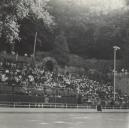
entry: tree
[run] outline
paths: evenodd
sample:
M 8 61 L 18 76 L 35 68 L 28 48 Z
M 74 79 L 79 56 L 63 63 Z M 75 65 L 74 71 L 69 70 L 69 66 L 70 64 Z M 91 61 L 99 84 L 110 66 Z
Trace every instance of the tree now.
M 128 7 L 129 5 L 129 0 L 125 0 L 125 1 L 127 5 Z
M 20 40 L 19 34 L 20 30 L 20 24 L 23 19 L 27 17 L 29 18 L 30 16 L 32 19 L 32 16 L 34 20 L 38 19 L 42 19 L 44 24 L 51 28 L 52 25 L 54 25 L 53 18 L 49 13 L 47 10 L 47 4 L 49 0 L 1 0 L 0 3 L 0 38 L 5 39 L 4 41 L 8 42 L 6 43 L 14 44 L 16 40 Z
M 36 54 L 38 50 L 39 51 L 51 51 L 53 49 L 53 45 L 55 36 L 54 33 L 55 35 L 55 28 L 53 29 L 50 28 L 50 29 L 44 24 L 43 23 L 41 19 L 39 20 L 33 21 L 32 18 L 24 18 L 21 23 L 20 26 L 20 32 L 19 34 L 21 38 L 20 43 L 18 42 L 15 43 L 15 52 L 18 52 L 19 55 L 24 55 L 26 53 L 29 55 L 33 53 L 34 40 L 35 36 L 35 32 L 37 32 L 38 33 L 36 46 Z
M 68 42 L 70 49 L 73 53 L 77 54 L 86 58 L 108 59 L 112 59 L 113 58 L 112 53 L 112 46 L 115 45 L 124 45 L 123 41 L 122 40 L 126 37 L 122 34 L 127 28 L 128 27 L 123 27 L 129 23 L 125 21 L 129 20 L 127 13 L 128 14 L 126 5 L 125 4 L 125 8 L 121 8 L 108 10 L 105 14 L 106 8 L 103 7 L 102 11 L 101 9 L 99 8 L 99 4 L 96 8 L 95 4 L 90 6 L 88 6 L 88 1 L 86 4 L 82 5 L 77 5 L 78 1 L 72 0 L 58 0 L 54 1 L 54 0 L 51 3 L 53 7 L 52 13 L 56 18 L 56 20 L 59 25 L 61 29 L 65 31 Z M 97 7 L 98 8 L 101 10 L 98 11 Z M 107 6 L 106 4 L 102 6 Z M 97 3 L 95 0 L 94 3 L 96 2 Z M 125 0 L 128 1 L 129 1 L 129 0 Z
M 58 62 L 60 64 L 63 66 L 67 64 L 68 64 L 69 58 L 69 47 L 67 41 L 67 39 L 64 33 L 65 32 L 60 32 L 59 35 L 56 36 L 54 44 L 54 48 L 52 52 L 52 54 Z

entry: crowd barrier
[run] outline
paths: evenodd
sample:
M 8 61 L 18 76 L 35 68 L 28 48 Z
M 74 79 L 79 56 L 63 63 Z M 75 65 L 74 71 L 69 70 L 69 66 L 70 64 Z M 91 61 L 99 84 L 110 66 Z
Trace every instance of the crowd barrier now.
M 66 108 L 70 109 L 69 108 L 73 109 L 71 108 L 76 109 L 97 109 L 97 106 L 95 105 L 90 106 L 77 104 L 62 104 L 48 103 L 36 103 L 28 102 L 30 103 L 26 102 L 0 102 L 0 108 L 61 108 L 68 109 Z M 112 106 L 102 106 L 102 109 L 120 109 L 118 110 L 125 109 L 129 109 L 129 105 L 128 107 L 124 107 L 118 106 L 120 107 Z

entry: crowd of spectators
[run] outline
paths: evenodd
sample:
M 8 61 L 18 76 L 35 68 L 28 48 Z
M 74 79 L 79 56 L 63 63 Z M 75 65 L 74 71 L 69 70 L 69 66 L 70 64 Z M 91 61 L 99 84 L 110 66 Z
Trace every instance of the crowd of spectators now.
M 39 96 L 37 95 L 44 96 L 55 96 L 55 95 L 60 97 L 64 95 L 67 96 L 73 96 L 80 97 L 81 103 L 85 103 L 93 105 L 96 105 L 100 100 L 103 105 L 108 106 L 114 105 L 119 106 L 129 106 L 129 97 L 127 94 L 123 94 L 119 91 L 121 90 L 116 90 L 116 100 L 114 104 L 113 99 L 113 87 L 110 82 L 106 84 L 102 83 L 92 80 L 90 80 L 86 74 L 73 74 L 67 73 L 63 74 L 58 72 L 51 72 L 45 69 L 44 67 L 32 66 L 30 64 L 22 63 L 4 62 L 0 62 L 0 83 L 4 84 L 8 86 L 17 86 L 23 89 L 24 89 L 24 94 L 29 95 L 34 95 Z

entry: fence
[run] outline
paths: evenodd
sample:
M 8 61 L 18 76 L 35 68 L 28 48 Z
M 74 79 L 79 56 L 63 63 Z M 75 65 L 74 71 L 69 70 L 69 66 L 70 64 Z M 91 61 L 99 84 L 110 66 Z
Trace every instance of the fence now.
M 29 103 L 27 102 L 40 103 L 46 102 L 53 103 L 59 103 L 64 104 L 62 103 L 71 104 L 69 103 L 73 104 L 77 104 L 77 100 L 76 96 L 60 96 L 62 97 L 54 96 L 50 96 L 52 97 L 48 96 L 49 97 L 42 96 L 33 96 L 25 95 L 11 94 L 0 94 L 0 103 L 3 102 L 25 102 Z
M 61 104 L 47 103 L 36 103 L 28 102 L 30 103 L 26 102 L 0 102 L 0 107 L 3 108 L 1 107 L 8 108 L 60 108 L 69 109 L 67 108 L 72 109 L 95 109 L 98 107 L 94 105 L 93 107 L 93 105 L 91 106 L 82 105 L 78 104 Z M 129 105 L 128 107 L 110 107 L 104 106 L 106 107 L 102 107 L 102 109 L 129 109 Z

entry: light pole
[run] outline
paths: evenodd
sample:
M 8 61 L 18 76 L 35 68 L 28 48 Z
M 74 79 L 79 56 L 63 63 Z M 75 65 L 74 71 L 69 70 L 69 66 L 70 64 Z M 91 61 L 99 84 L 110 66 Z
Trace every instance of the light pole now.
M 113 46 L 114 52 L 114 71 L 113 69 L 114 77 L 114 98 L 113 96 L 115 102 L 115 96 L 116 90 L 115 92 L 116 84 L 116 54 L 117 50 L 120 50 L 120 47 L 116 46 Z
M 35 53 L 36 49 L 37 37 L 37 31 L 35 34 L 34 44 L 33 51 L 33 57 L 35 63 Z

